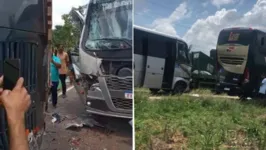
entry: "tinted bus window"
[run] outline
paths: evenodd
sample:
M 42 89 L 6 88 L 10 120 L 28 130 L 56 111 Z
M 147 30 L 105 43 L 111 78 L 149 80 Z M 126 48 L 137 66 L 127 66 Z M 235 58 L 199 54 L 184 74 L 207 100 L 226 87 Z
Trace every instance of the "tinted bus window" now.
M 147 41 L 148 41 L 146 36 L 145 36 L 144 32 L 138 30 L 134 30 L 134 53 L 137 54 L 142 55 L 146 55 L 147 51 Z
M 224 30 L 226 31 L 221 31 L 218 38 L 218 45 L 226 44 L 230 44 L 230 43 L 234 44 L 238 44 L 247 45 L 251 44 L 253 37 L 253 32 L 250 30 Z
M 148 39 L 148 53 L 146 53 L 150 56 L 162 58 L 165 58 L 166 56 L 166 51 L 164 45 L 165 47 L 165 39 L 164 37 L 152 34 L 149 34 Z

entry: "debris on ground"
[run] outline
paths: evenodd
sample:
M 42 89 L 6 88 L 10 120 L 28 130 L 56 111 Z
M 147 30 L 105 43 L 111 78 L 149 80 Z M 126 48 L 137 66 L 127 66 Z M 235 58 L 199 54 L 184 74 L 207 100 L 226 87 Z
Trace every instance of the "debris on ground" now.
M 69 141 L 72 146 L 79 146 L 80 144 L 81 138 L 72 137 Z
M 87 119 L 83 119 L 79 122 L 73 122 L 66 124 L 65 129 L 70 130 L 78 130 L 78 129 L 83 127 L 87 127 L 91 128 L 96 126 L 99 127 L 105 127 L 98 122 L 91 118 L 85 118 Z
M 52 123 L 60 123 L 61 122 L 61 118 L 59 114 L 55 113 L 53 114 L 52 115 Z
M 65 128 L 65 129 L 72 130 L 77 130 L 78 128 L 82 128 L 83 127 L 83 123 L 80 123 L 80 124 L 73 122 L 75 123 L 68 123 Z

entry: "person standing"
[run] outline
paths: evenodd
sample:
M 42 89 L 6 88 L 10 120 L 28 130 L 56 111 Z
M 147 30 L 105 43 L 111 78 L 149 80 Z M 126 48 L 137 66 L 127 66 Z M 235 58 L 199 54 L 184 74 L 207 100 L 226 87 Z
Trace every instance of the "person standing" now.
M 59 70 L 59 76 L 62 86 L 62 97 L 65 98 L 66 98 L 66 78 L 68 73 L 69 59 L 67 52 L 65 52 L 63 47 L 61 44 L 59 47 L 57 56 L 60 58 L 61 62 L 61 68 Z
M 51 58 L 52 57 L 50 65 L 50 69 L 51 81 L 51 86 L 52 102 L 53 106 L 56 107 L 57 103 L 58 96 L 57 91 L 58 86 L 59 82 L 59 69 L 61 68 L 61 64 L 60 57 L 59 59 L 56 55 L 56 51 L 53 50 L 52 54 Z
M 266 78 L 265 74 L 262 74 L 261 78 L 262 76 L 262 79 L 259 91 L 259 98 L 264 99 L 265 98 L 266 90 Z

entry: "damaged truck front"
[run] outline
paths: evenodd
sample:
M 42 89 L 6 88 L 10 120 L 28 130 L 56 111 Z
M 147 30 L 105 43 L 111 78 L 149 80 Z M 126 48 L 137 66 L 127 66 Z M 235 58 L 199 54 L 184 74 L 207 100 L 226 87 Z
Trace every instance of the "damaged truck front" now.
M 72 16 L 78 20 L 82 26 L 82 30 L 80 38 L 79 47 L 75 50 L 71 52 L 71 58 L 75 80 L 74 84 L 77 91 L 80 94 L 82 101 L 86 107 L 87 112 L 94 114 L 122 118 L 132 118 L 132 40 L 132 0 L 93 0 L 88 3 L 86 12 L 83 18 L 83 16 L 78 9 L 72 9 Z

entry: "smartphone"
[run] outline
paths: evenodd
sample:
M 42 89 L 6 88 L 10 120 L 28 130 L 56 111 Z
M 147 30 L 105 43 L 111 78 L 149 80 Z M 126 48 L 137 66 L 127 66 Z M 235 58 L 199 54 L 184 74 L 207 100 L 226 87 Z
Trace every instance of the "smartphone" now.
M 21 74 L 21 66 L 20 59 L 8 59 L 4 61 L 4 65 L 3 69 L 4 69 L 3 71 L 4 75 L 3 88 L 5 89 L 12 90 L 15 86 L 18 79 L 20 78 Z

